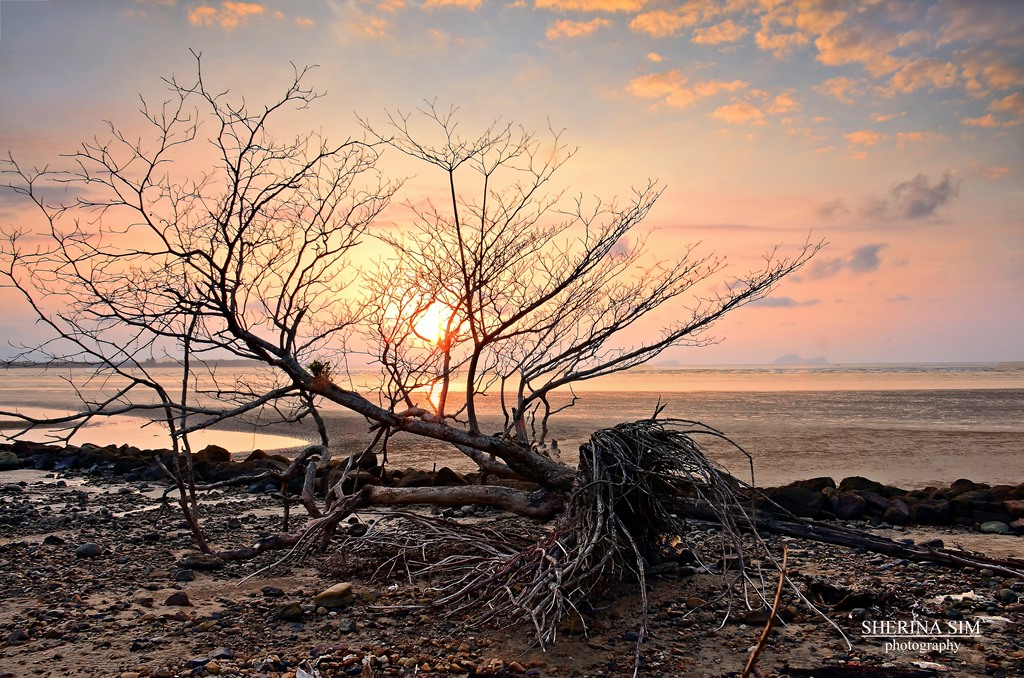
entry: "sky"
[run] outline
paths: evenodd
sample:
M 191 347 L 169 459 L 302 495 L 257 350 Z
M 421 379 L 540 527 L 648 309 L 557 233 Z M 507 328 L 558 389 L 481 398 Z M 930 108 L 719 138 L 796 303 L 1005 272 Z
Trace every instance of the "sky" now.
M 458 107 L 469 128 L 500 117 L 536 130 L 559 129 L 579 152 L 561 173 L 564 183 L 583 195 L 624 196 L 654 178 L 666 189 L 647 221 L 652 249 L 669 259 L 690 243 L 725 257 L 736 275 L 753 268 L 776 244 L 789 253 L 808 239 L 828 241 L 827 247 L 765 300 L 738 310 L 715 327 L 716 345 L 672 351 L 663 357 L 693 364 L 762 364 L 788 353 L 846 363 L 1024 360 L 1024 2 L 991 0 L 954 2 L 761 0 L 353 0 L 240 2 L 228 0 L 0 0 L 0 150 L 27 164 L 44 165 L 103 130 L 104 119 L 130 126 L 141 95 L 151 100 L 165 95 L 160 77 L 194 73 L 192 50 L 202 53 L 204 74 L 214 84 L 257 102 L 280 92 L 296 66 L 318 65 L 309 82 L 327 95 L 296 123 L 338 139 L 361 134 L 355 115 L 382 121 L 386 111 L 414 109 L 425 101 Z M 8 338 L 32 337 L 36 330 L 8 296 L 0 294 Z M 10 227 L 27 219 L 10 195 L 0 195 L 0 223 Z

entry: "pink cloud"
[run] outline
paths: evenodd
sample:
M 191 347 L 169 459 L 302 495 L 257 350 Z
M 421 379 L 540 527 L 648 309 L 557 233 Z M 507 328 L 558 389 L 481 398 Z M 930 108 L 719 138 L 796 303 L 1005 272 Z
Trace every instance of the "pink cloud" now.
M 548 27 L 546 34 L 547 38 L 552 40 L 562 38 L 575 38 L 589 35 L 603 28 L 611 26 L 611 21 L 603 18 L 595 18 L 589 21 L 582 21 L 560 20 L 556 21 Z
M 190 23 L 196 26 L 207 27 L 218 27 L 230 31 L 247 22 L 250 17 L 263 15 L 266 11 L 265 7 L 257 3 L 241 2 L 230 0 L 223 0 L 219 8 L 203 5 L 190 9 L 187 16 Z

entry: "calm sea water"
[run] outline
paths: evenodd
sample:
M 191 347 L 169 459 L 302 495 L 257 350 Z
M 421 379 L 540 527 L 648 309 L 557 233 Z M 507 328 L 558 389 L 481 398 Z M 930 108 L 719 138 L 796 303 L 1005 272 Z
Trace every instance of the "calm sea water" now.
M 861 475 L 906 486 L 946 483 L 961 477 L 992 483 L 1024 483 L 1024 363 L 989 364 L 864 365 L 648 368 L 589 383 L 576 391 L 581 400 L 551 421 L 551 432 L 569 462 L 576 448 L 596 429 L 650 416 L 659 402 L 666 406 L 661 416 L 700 421 L 725 433 L 754 457 L 756 483 L 773 484 L 804 477 Z M 27 408 L 63 409 L 74 406 L 74 394 L 65 379 L 71 374 L 80 381 L 85 370 L 46 370 L 21 368 L 0 372 L 0 409 Z M 240 453 L 256 448 L 293 447 L 313 438 L 311 426 L 278 426 L 267 429 L 250 422 L 207 442 L 216 442 Z M 389 448 L 389 462 L 397 466 L 448 465 L 468 472 L 473 466 L 441 443 L 396 436 Z M 351 413 L 329 407 L 325 410 L 334 445 L 344 451 L 360 450 L 367 440 L 366 422 Z M 163 435 L 154 427 L 140 429 L 139 420 L 128 418 L 82 432 L 77 443 L 102 434 L 104 442 L 127 442 L 156 446 L 149 437 Z M 740 477 L 749 474 L 745 459 L 720 445 L 711 444 L 708 452 Z M 483 400 L 484 422 L 498 430 L 497 398 Z M 354 373 L 352 386 L 369 381 L 370 373 Z M 100 383 L 84 384 L 86 393 L 99 393 Z M 179 377 L 168 367 L 167 384 Z M 233 369 L 244 377 L 253 377 L 253 371 Z M 221 369 L 221 378 L 233 376 L 230 370 Z M 268 432 L 283 437 L 266 439 Z

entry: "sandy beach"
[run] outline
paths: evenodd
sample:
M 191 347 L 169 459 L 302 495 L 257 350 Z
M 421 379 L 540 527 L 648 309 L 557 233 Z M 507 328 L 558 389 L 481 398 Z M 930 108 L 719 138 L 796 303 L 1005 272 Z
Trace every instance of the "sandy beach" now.
M 72 474 L 14 470 L 0 475 L 0 552 L 6 565 L 0 573 L 0 676 L 434 676 L 631 676 L 638 629 L 638 600 L 628 589 L 597 600 L 578 622 L 565 624 L 556 643 L 542 652 L 528 627 L 475 626 L 462 614 L 422 607 L 434 594 L 428 581 L 410 579 L 404 570 L 378 571 L 382 555 L 350 548 L 337 555 L 346 534 L 336 537 L 329 550 L 245 580 L 279 556 L 266 554 L 250 562 L 223 563 L 199 556 L 175 507 L 160 507 L 158 486 Z M 772 548 L 789 545 L 789 577 L 817 606 L 816 612 L 787 592 L 781 606 L 784 623 L 774 630 L 757 664 L 762 676 L 801 675 L 1019 675 L 1024 669 L 1022 634 L 1024 583 L 981 569 L 953 569 L 806 541 L 768 536 Z M 718 577 L 677 567 L 649 580 L 650 635 L 641 645 L 643 676 L 738 676 L 767 619 L 764 612 L 725 598 Z M 236 490 L 209 492 L 202 517 L 218 547 L 247 545 L 280 528 L 279 506 L 271 497 Z M 919 543 L 936 540 L 1003 557 L 1020 554 L 1020 536 L 983 535 L 960 528 L 889 528 L 876 532 Z M 868 636 L 864 622 L 896 622 L 916 619 L 942 625 L 967 620 L 972 637 L 915 639 L 916 645 L 892 645 L 892 639 Z M 353 584 L 353 594 L 340 608 L 317 607 L 313 597 L 341 581 Z M 502 526 L 503 515 L 483 510 L 457 519 Z M 713 538 L 697 530 L 687 539 Z M 359 514 L 365 525 L 380 516 Z

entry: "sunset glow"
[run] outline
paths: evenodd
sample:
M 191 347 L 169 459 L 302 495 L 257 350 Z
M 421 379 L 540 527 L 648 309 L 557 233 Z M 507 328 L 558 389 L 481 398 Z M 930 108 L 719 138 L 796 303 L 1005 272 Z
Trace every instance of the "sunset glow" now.
M 544 133 L 551 126 L 577 153 L 546 189 L 572 196 L 628 197 L 632 188 L 657 178 L 666 189 L 644 224 L 653 253 L 669 261 L 694 243 L 728 259 L 730 272 L 741 277 L 778 244 L 788 254 L 809 238 L 829 246 L 765 300 L 741 309 L 712 330 L 719 343 L 698 350 L 672 349 L 662 359 L 690 364 L 768 363 L 788 353 L 840 363 L 1022 360 L 1024 338 L 1024 4 L 1016 0 L 817 2 L 603 0 L 471 1 L 313 3 L 157 0 L 96 3 L 4 1 L 0 29 L 0 150 L 27 166 L 57 165 L 83 141 L 106 134 L 109 119 L 131 138 L 143 134 L 139 95 L 155 107 L 168 96 L 161 76 L 189 79 L 195 71 L 190 49 L 203 54 L 203 76 L 212 88 L 253 104 L 271 100 L 299 66 L 316 65 L 308 84 L 326 94 L 304 110 L 284 114 L 293 128 L 277 130 L 283 139 L 315 129 L 337 143 L 364 135 L 357 116 L 374 124 L 434 101 L 441 110 L 456 106 L 467 139 L 498 118 Z M 446 204 L 445 186 L 396 151 L 380 157 L 381 173 L 407 182 L 396 199 L 416 208 Z M 34 344 L 43 332 L 9 290 L 0 290 L 7 339 Z M 0 225 L 33 233 L 46 227 L 17 194 L 0 192 Z M 431 307 L 417 316 L 412 329 L 425 343 L 442 339 L 443 310 Z M 409 210 L 394 209 L 371 227 L 398 233 L 415 219 Z M 210 164 L 196 157 L 160 169 L 199 180 Z M 368 246 L 354 256 L 357 267 L 381 255 Z M 45 194 L 51 204 L 78 196 L 64 189 Z M 660 323 L 668 324 L 686 309 L 667 309 Z M 627 338 L 644 341 L 644 329 Z

